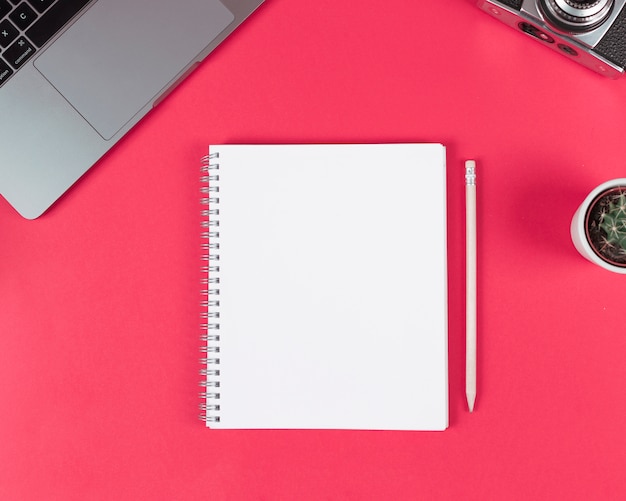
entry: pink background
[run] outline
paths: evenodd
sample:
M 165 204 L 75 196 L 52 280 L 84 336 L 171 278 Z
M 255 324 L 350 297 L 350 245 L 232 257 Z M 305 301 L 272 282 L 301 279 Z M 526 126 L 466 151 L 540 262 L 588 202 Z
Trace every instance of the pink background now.
M 468 0 L 269 1 L 44 216 L 32 222 L 21 219 L 5 201 L 0 202 L 0 500 L 48 500 L 431 499 L 626 499 L 626 398 L 626 327 L 624 308 L 626 279 L 590 264 L 577 254 L 569 238 L 570 217 L 587 193 L 600 182 L 625 175 L 626 79 L 611 81 L 570 62 L 484 14 Z M 444 433 L 321 431 L 208 431 L 198 420 L 198 162 L 210 142 L 442 142 L 448 147 L 450 428 Z M 464 221 L 463 161 L 468 157 L 478 160 L 479 346 L 478 397 L 474 414 L 467 413 L 464 394 Z

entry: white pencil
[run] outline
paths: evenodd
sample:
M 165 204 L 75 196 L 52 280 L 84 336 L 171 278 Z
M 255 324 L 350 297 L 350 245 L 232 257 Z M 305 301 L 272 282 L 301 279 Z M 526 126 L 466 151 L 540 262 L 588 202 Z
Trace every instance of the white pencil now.
M 466 205 L 466 395 L 469 411 L 473 412 L 476 396 L 476 294 L 476 173 L 474 160 L 466 160 L 465 165 Z

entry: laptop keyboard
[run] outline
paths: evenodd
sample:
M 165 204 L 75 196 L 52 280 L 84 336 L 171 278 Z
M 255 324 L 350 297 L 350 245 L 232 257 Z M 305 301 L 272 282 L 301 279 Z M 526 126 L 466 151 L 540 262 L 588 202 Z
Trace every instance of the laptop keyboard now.
M 77 13 L 92 0 L 0 0 L 0 87 L 21 67 Z

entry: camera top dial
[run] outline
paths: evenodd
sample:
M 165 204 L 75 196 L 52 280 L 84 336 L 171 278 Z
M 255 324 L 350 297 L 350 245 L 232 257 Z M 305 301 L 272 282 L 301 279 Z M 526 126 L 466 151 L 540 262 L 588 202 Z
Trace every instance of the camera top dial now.
M 613 6 L 614 0 L 541 0 L 539 1 L 546 16 L 557 28 L 572 32 L 583 32 L 588 31 L 596 27 L 606 20 L 610 13 Z

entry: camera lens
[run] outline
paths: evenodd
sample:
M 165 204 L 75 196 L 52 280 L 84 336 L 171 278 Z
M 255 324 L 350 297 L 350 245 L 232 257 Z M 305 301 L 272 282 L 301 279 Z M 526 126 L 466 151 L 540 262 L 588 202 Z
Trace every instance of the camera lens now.
M 615 0 L 540 0 L 540 4 L 545 15 L 555 26 L 566 31 L 577 32 L 589 31 L 605 21 L 610 14 Z

